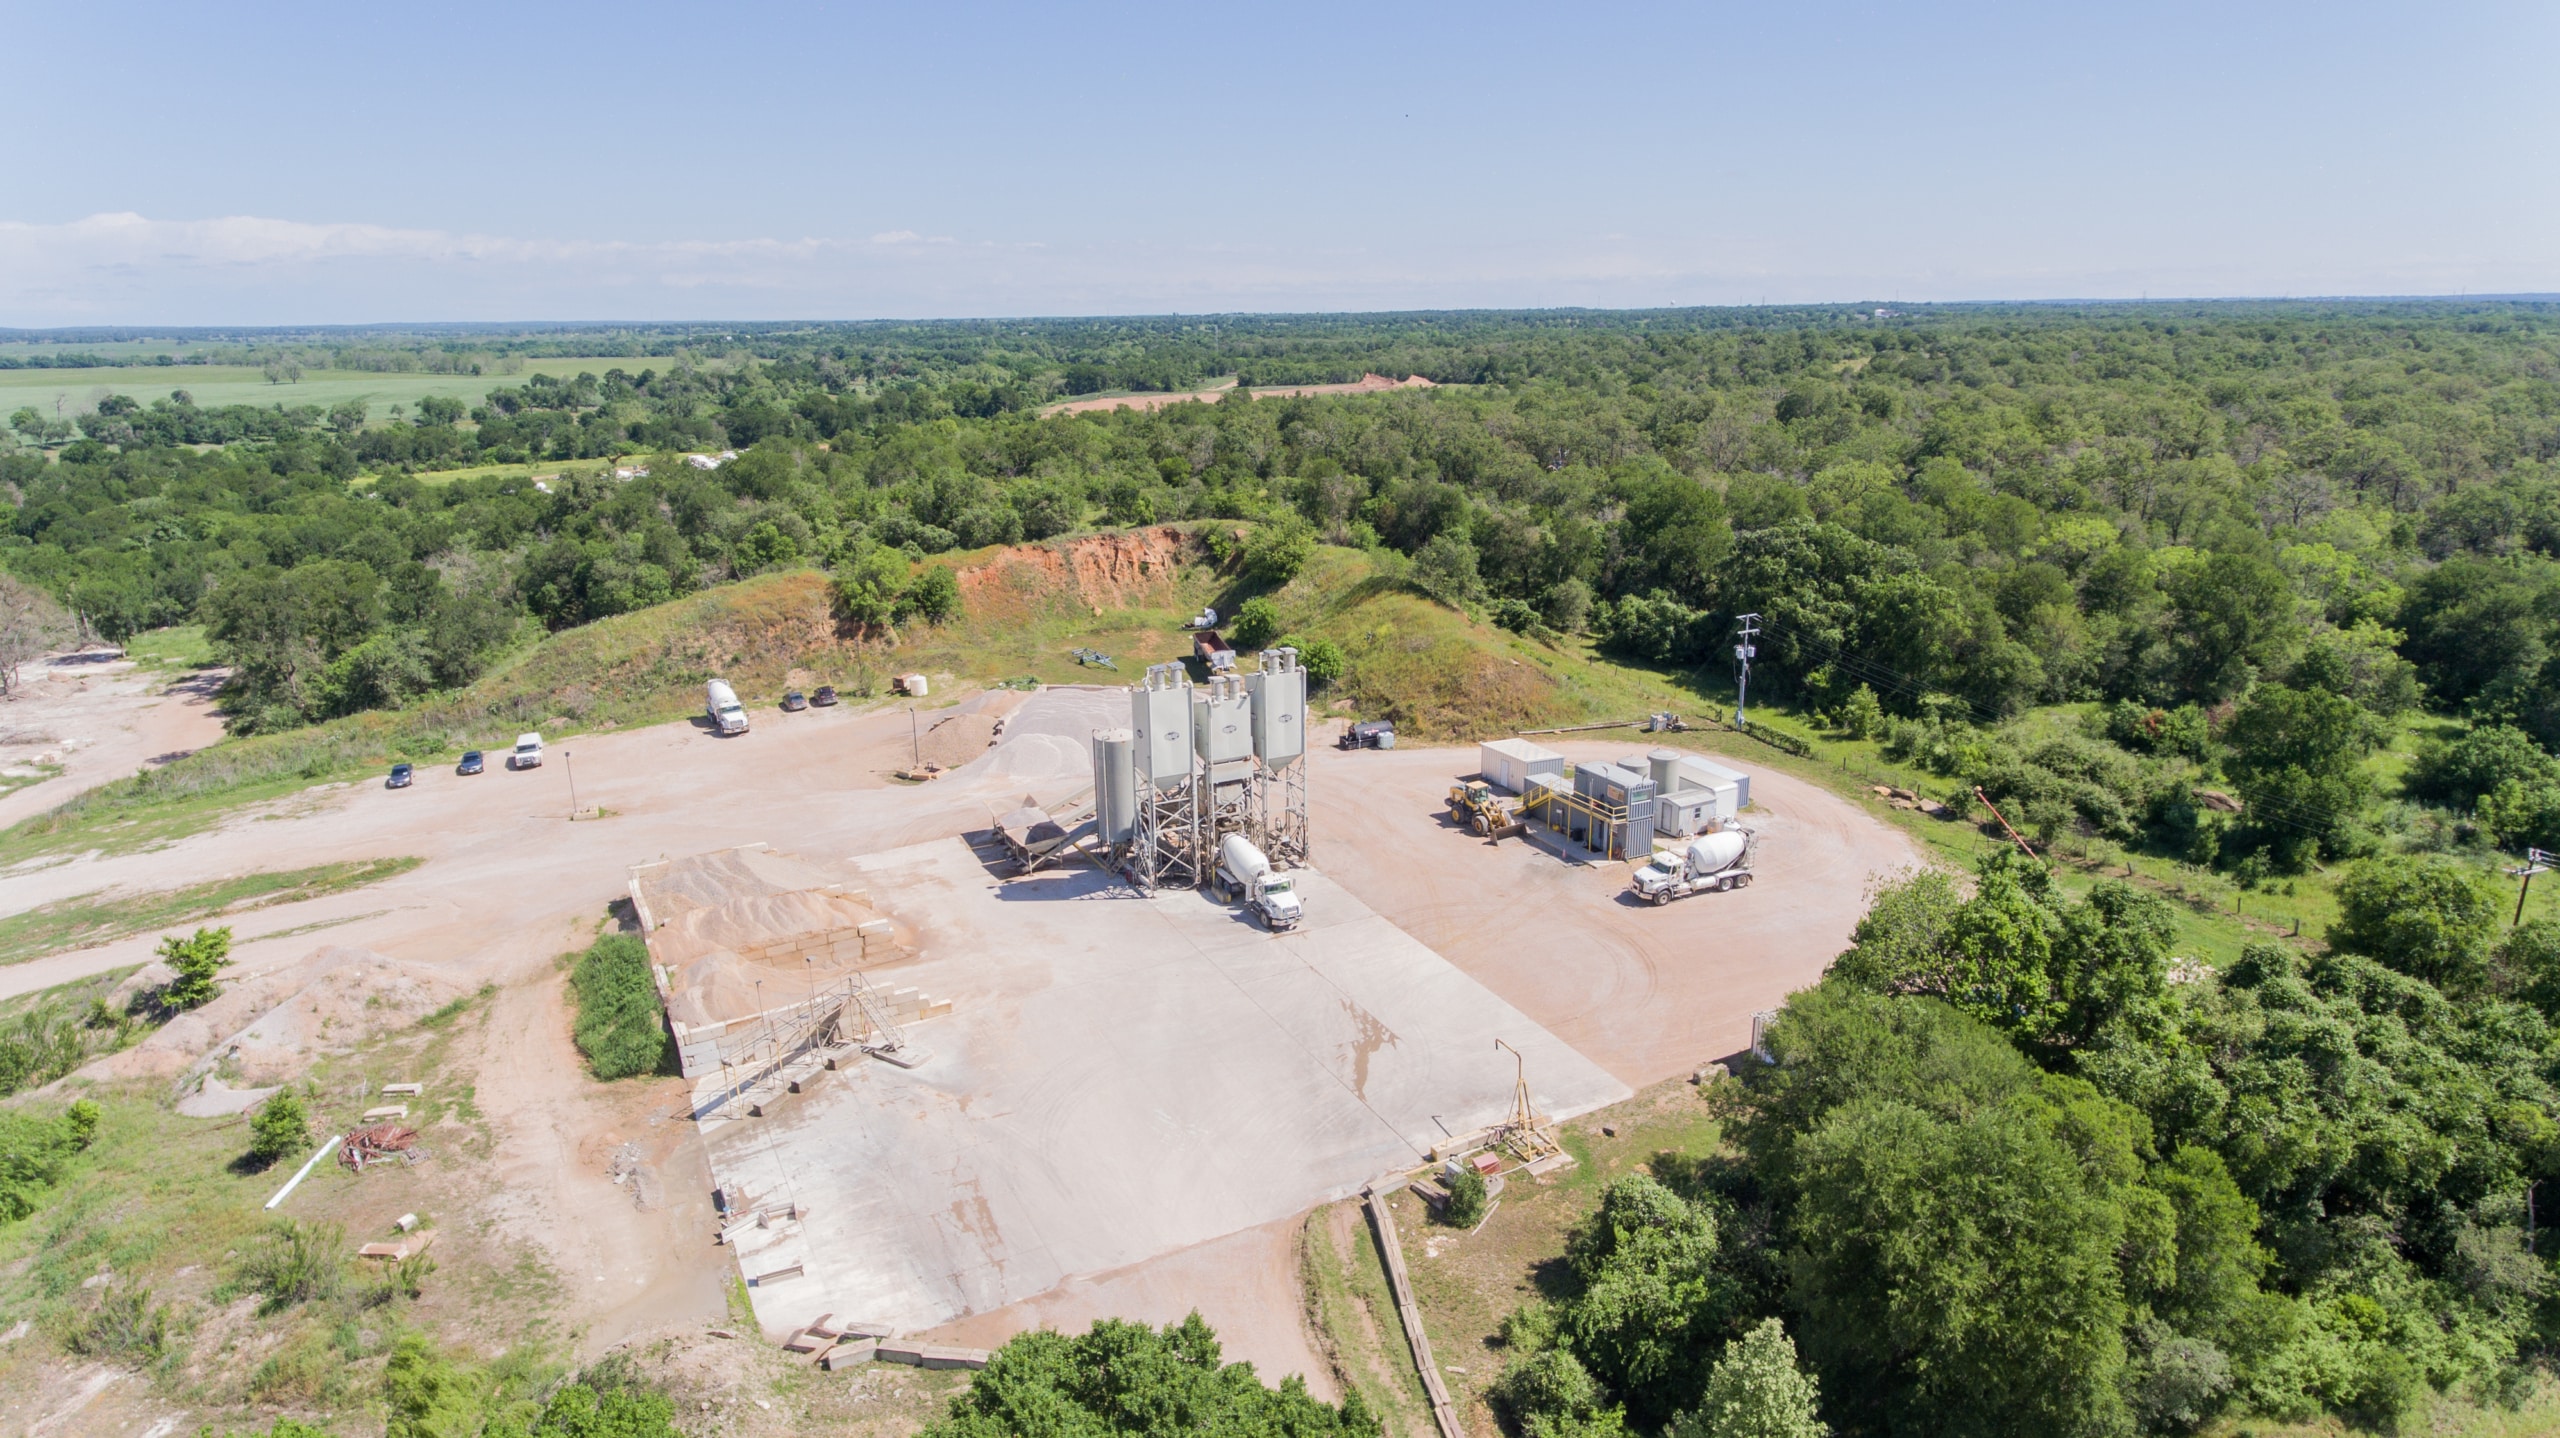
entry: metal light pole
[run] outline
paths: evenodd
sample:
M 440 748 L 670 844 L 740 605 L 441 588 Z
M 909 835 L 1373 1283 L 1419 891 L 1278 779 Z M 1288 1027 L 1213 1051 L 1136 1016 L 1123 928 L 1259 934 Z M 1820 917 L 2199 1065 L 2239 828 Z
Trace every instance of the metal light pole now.
M 572 802 L 569 818 L 569 822 L 574 822 L 578 806 L 576 795 L 574 775 L 573 752 L 563 749 L 562 754 L 564 768 L 567 772 Z
M 915 707 L 910 704 L 911 736 L 911 772 L 921 767 L 920 756 L 920 734 L 917 727 L 917 719 Z
M 1733 648 L 1739 667 L 1734 725 L 1738 729 L 1747 727 L 1746 708 L 1748 675 L 1751 661 L 1756 655 L 1756 646 L 1753 642 L 1760 631 L 1757 626 L 1760 616 L 1756 613 L 1747 613 L 1737 617 L 1740 641 Z

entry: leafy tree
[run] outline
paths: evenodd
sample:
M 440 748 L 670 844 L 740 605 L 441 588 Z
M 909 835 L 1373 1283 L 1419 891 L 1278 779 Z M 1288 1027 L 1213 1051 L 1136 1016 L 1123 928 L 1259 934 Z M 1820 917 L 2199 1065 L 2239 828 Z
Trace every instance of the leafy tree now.
M 929 624 L 940 624 L 961 614 L 961 598 L 955 572 L 944 565 L 927 565 L 922 568 L 908 584 L 898 600 L 897 616 L 900 620 L 919 619 Z
M 860 547 L 841 567 L 829 585 L 835 615 L 844 623 L 874 629 L 884 628 L 895 620 L 908 583 L 909 564 L 893 550 L 868 545 Z
M 1268 647 L 1280 632 L 1281 620 L 1278 608 L 1267 598 L 1258 596 L 1244 602 L 1235 613 L 1228 636 L 1239 649 L 1258 650 Z
M 2450 991 L 2473 992 L 2485 983 L 2501 907 L 2469 867 L 2450 859 L 2411 855 L 2361 864 L 2338 885 L 2339 920 L 2327 932 L 2331 946 L 2347 952 L 2367 955 L 2394 969 Z
M 160 1002 L 172 1011 L 198 1008 L 220 994 L 216 979 L 219 971 L 230 963 L 231 930 L 228 926 L 200 927 L 184 940 L 174 935 L 164 938 L 157 951 L 159 958 L 172 969 L 174 976 L 161 993 Z
M 2294 617 L 2291 584 L 2282 571 L 2262 559 L 2241 553 L 2217 552 L 2174 577 L 2167 587 L 2173 610 L 2178 679 L 2186 693 L 2205 701 L 2222 699 L 2246 687 L 2251 677 L 2276 665 L 2300 632 Z
M 2015 1097 L 1961 1118 L 1944 1118 L 1896 1101 L 1864 1101 L 1849 1105 L 1805 1137 L 1795 1226 L 1799 1248 L 1791 1294 L 1810 1350 L 1843 1408 L 1898 1431 L 1980 1434 L 2104 1433 L 2122 1425 L 2122 1330 L 2126 1317 L 2117 1253 L 2126 1236 L 2125 1214 L 2088 1180 L 2082 1159 L 2037 1103 Z
M 2372 782 L 2361 766 L 2382 735 L 2375 719 L 2352 700 L 2326 691 L 2303 691 L 2272 684 L 2259 686 L 2240 707 L 2222 734 L 2230 752 L 2225 766 L 2239 788 L 2251 822 L 2265 833 L 2283 861 L 2294 868 L 2320 852 L 2335 857 L 2349 850 L 2355 818 L 2372 793 Z
M 1285 584 L 1297 574 L 1314 552 L 1317 536 L 1313 525 L 1292 513 L 1282 519 L 1257 525 L 1246 538 L 1242 553 L 1245 572 L 1249 577 L 1274 586 Z
M 965 1391 L 952 1398 L 945 1416 L 921 1430 L 927 1438 L 1005 1438 L 1026 1433 L 1147 1434 L 1207 1432 L 1316 1438 L 1334 1434 L 1371 1438 L 1379 1429 L 1355 1391 L 1337 1409 L 1309 1397 L 1302 1379 L 1292 1375 L 1276 1390 L 1264 1387 L 1249 1363 L 1224 1363 L 1214 1332 L 1195 1313 L 1160 1330 L 1121 1320 L 1097 1320 L 1086 1333 L 1073 1336 L 1045 1329 L 1022 1332 L 998 1349 Z
M 1461 535 L 1445 532 L 1433 536 L 1414 557 L 1411 573 L 1413 583 L 1425 593 L 1454 607 L 1462 607 L 1478 598 L 1482 591 L 1482 582 L 1477 570 L 1477 556 L 1474 547 Z
M 251 1121 L 251 1142 L 248 1154 L 250 1162 L 260 1168 L 269 1167 L 300 1152 L 309 1139 L 309 1120 L 301 1100 L 288 1089 L 271 1095 L 256 1111 Z
M 102 1114 L 94 1101 L 76 1100 L 58 1116 L 44 1118 L 24 1109 L 0 1110 L 0 1221 L 19 1221 L 36 1212 L 51 1189 L 61 1181 L 73 1160 L 91 1146 Z
M 1842 732 L 1854 739 L 1879 738 L 1884 731 L 1885 718 L 1882 708 L 1871 687 L 1861 682 L 1842 706 L 1837 716 L 1837 723 Z
M 1298 650 L 1300 667 L 1307 673 L 1311 687 L 1320 688 L 1337 683 L 1347 670 L 1347 658 L 1339 645 L 1326 637 L 1304 638 L 1294 635 L 1282 635 L 1273 642 L 1273 647 L 1289 647 Z
M 1818 1418 L 1817 1383 L 1798 1367 L 1796 1349 L 1779 1318 L 1767 1318 L 1727 1345 L 1708 1378 L 1700 1406 L 1671 1425 L 1671 1438 L 1827 1438 L 1831 1430 Z

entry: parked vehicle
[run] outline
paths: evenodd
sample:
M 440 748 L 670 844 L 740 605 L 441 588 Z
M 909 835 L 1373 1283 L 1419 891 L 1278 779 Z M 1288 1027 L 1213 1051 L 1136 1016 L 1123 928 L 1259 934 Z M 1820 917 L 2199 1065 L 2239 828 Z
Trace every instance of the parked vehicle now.
M 466 776 L 481 774 L 485 767 L 485 758 L 482 751 L 467 751 L 462 755 L 456 771 L 458 775 Z
M 508 768 L 513 769 L 526 769 L 540 766 L 543 761 L 543 741 L 539 732 L 528 732 L 519 735 L 514 748 L 508 759 Z
M 802 691 L 793 690 L 787 692 L 779 706 L 786 712 L 800 712 L 810 707 L 808 699 Z
M 1526 834 L 1526 824 L 1509 802 L 1497 794 L 1489 783 L 1476 779 L 1451 786 L 1446 803 L 1454 819 L 1477 835 L 1495 840 Z
M 1651 861 L 1637 870 L 1630 883 L 1635 893 L 1648 902 L 1659 906 L 1675 898 L 1712 890 L 1720 892 L 1747 886 L 1752 878 L 1750 860 L 1757 836 L 1737 827 L 1697 836 L 1684 849 L 1656 851 Z
M 811 697 L 811 703 L 819 707 L 829 707 L 839 703 L 836 689 L 832 686 L 821 685 Z
M 1233 672 L 1236 664 L 1236 654 L 1231 644 L 1213 629 L 1203 629 L 1194 634 L 1195 656 L 1210 674 Z
M 1390 749 L 1395 748 L 1395 729 L 1390 721 L 1361 721 L 1348 726 L 1337 741 L 1337 747 L 1346 750 L 1369 748 Z
M 414 772 L 412 764 L 404 762 L 392 765 L 385 787 L 394 789 L 410 787 L 413 782 Z
M 730 685 L 723 680 L 714 678 L 706 686 L 706 709 L 716 731 L 725 736 L 748 733 L 749 725 L 747 713 Z
M 1294 929 L 1303 919 L 1303 908 L 1290 877 L 1277 872 L 1260 849 L 1240 834 L 1230 833 L 1221 841 L 1218 852 L 1217 885 L 1226 901 L 1242 901 L 1273 933 Z

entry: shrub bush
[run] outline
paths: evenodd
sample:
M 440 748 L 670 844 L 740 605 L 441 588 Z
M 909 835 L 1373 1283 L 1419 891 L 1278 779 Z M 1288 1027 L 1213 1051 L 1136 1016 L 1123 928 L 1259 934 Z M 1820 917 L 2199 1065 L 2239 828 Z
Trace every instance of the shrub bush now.
M 1451 1196 L 1442 1213 L 1443 1220 L 1454 1227 L 1471 1228 L 1483 1218 L 1487 1209 L 1488 1187 L 1483 1177 L 1470 1166 L 1462 1166 L 1457 1173 L 1449 1177 L 1447 1183 Z
M 611 935 L 599 939 L 578 959 L 569 979 L 577 1010 L 572 1036 L 597 1079 L 610 1080 L 656 1072 L 666 1065 L 673 1041 L 666 1027 L 645 944 L 635 936 Z
M 251 1163 L 263 1169 L 296 1154 L 308 1140 L 309 1126 L 305 1109 L 297 1096 L 289 1091 L 279 1091 L 260 1106 L 251 1121 L 251 1144 L 248 1154 Z

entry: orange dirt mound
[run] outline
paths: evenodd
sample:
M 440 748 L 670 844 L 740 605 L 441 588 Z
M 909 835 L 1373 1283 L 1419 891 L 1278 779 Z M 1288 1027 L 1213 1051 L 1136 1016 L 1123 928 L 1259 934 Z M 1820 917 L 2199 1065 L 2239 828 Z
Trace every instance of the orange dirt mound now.
M 1171 603 L 1183 565 L 1206 557 L 1198 538 L 1173 527 L 1154 527 L 1005 549 L 956 573 L 966 616 L 973 622 L 1007 622 L 1072 607 L 1083 613 Z

